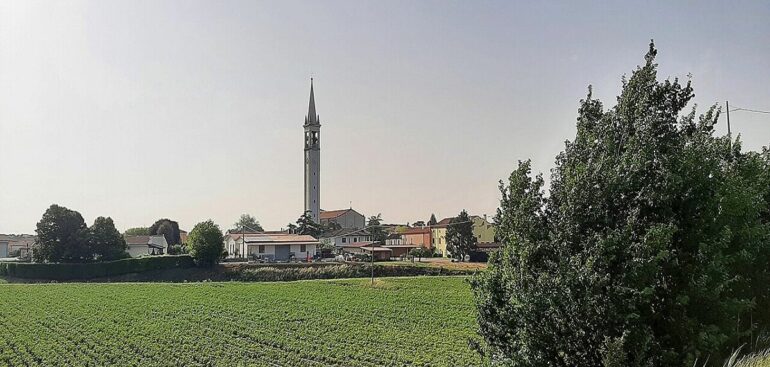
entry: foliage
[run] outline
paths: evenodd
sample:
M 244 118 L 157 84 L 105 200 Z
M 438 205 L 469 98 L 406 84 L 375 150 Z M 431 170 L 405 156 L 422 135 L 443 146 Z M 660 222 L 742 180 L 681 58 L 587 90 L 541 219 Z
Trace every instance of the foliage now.
M 657 82 L 656 51 L 651 43 L 645 64 L 625 80 L 616 107 L 606 111 L 590 92 L 578 111 L 577 135 L 558 156 L 547 199 L 544 194 L 542 175 L 531 176 L 529 161 L 521 162 L 506 183 L 500 182 L 502 197 L 496 218 L 497 233 L 505 248 L 491 258 L 489 270 L 471 281 L 478 310 L 479 331 L 486 341 L 485 353 L 496 363 L 517 366 L 598 366 L 604 363 L 628 366 L 668 365 L 672 366 L 693 365 L 695 361 L 719 361 L 757 329 L 770 327 L 770 224 L 767 219 L 770 201 L 769 161 L 766 153 L 740 153 L 740 143 L 712 134 L 720 112 L 714 106 L 698 118 L 693 112 L 680 115 L 694 94 L 690 82 L 683 86 L 678 80 Z
M 322 279 L 340 279 L 370 277 L 372 267 L 368 264 L 343 264 L 345 265 L 307 266 L 258 266 L 237 271 L 237 275 L 234 279 L 240 281 L 288 281 Z M 472 270 L 458 269 L 447 269 L 440 267 L 422 267 L 402 265 L 398 266 L 384 265 L 374 265 L 375 277 L 429 276 L 446 275 L 467 275 L 472 274 Z
M 125 229 L 124 235 L 135 236 L 146 235 L 150 235 L 149 228 L 147 227 L 133 227 L 135 228 L 130 228 L 126 230 Z
M 378 213 L 376 216 L 371 216 L 368 220 L 367 225 L 367 229 L 371 236 L 372 241 L 379 242 L 384 242 L 388 235 L 387 231 L 381 225 L 382 223 L 381 214 Z
M 296 234 L 298 229 L 297 225 L 293 223 L 289 223 L 288 222 L 286 231 L 289 233 L 294 234 Z
M 425 221 L 419 220 L 421 221 L 417 221 L 412 224 L 412 227 L 416 227 L 417 228 L 421 227 L 425 227 L 426 225 Z
M 224 237 L 219 227 L 211 219 L 197 224 L 190 233 L 188 240 L 189 251 L 193 258 L 202 266 L 210 266 L 216 264 L 223 257 L 224 247 Z
M 386 279 L 371 286 L 368 279 L 282 283 L 102 284 L 0 285 L 3 331 L 0 336 L 0 366 L 257 366 L 269 365 L 292 366 L 474 366 L 480 361 L 466 345 L 468 338 L 473 336 L 473 307 L 470 293 L 463 279 L 455 277 L 423 277 L 407 279 Z
M 418 247 L 411 250 L 410 250 L 409 254 L 414 257 L 417 257 L 419 262 L 424 257 L 428 258 L 433 257 L 434 252 L 432 248 L 420 247 Z
M 446 238 L 447 246 L 447 251 L 454 257 L 462 260 L 473 251 L 477 248 L 477 239 L 473 233 L 473 224 L 466 210 L 462 210 L 459 215 L 451 220 L 447 228 Z
M 168 245 L 175 245 L 181 243 L 181 237 L 178 223 L 167 218 L 163 218 L 158 220 L 149 227 L 148 231 L 150 235 L 163 235 L 165 238 Z
M 94 263 L 20 263 L 16 262 L 6 263 L 0 263 L 0 274 L 19 278 L 62 281 L 81 280 L 96 278 L 116 276 L 131 273 L 138 273 L 155 270 L 178 268 L 187 268 L 194 265 L 191 256 L 149 256 L 137 258 L 129 258 L 120 260 Z
M 110 217 L 98 217 L 90 228 L 88 233 L 89 237 L 88 239 L 90 248 L 95 255 L 96 260 L 101 261 L 107 261 L 116 260 L 128 257 L 126 240 L 115 227 L 113 221 Z
M 252 231 L 260 232 L 265 231 L 255 217 L 248 214 L 242 214 L 237 222 L 233 226 L 233 228 L 228 232 L 234 233 L 246 231 L 247 232 L 254 232 Z
M 323 232 L 323 226 L 315 222 L 312 218 L 309 211 L 306 211 L 297 219 L 296 226 L 294 233 L 302 235 L 309 235 L 317 239 Z
M 33 259 L 37 262 L 84 262 L 93 260 L 93 254 L 88 245 L 88 229 L 80 213 L 55 204 L 53 204 L 46 211 L 37 225 L 36 233 L 37 237 L 33 250 Z
M 428 226 L 432 226 L 437 224 L 437 220 L 436 219 L 435 214 L 432 213 L 429 220 L 428 221 Z

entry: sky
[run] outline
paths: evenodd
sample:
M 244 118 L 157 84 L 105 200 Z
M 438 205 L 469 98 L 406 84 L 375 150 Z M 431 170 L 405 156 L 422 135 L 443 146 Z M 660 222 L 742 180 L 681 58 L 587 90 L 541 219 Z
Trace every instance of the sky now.
M 381 213 L 385 222 L 401 223 L 453 216 L 465 208 L 470 214 L 493 215 L 499 203 L 498 181 L 507 177 L 521 159 L 532 159 L 534 171 L 548 176 L 556 155 L 574 135 L 577 108 L 589 85 L 608 108 L 613 105 L 623 77 L 642 63 L 651 38 L 658 48 L 659 78 L 691 76 L 700 112 L 714 103 L 770 111 L 770 1 L 654 1 L 650 2 L 566 1 L 523 2 L 501 1 L 166 1 L 158 0 L 52 1 L 6 0 L 0 2 L 0 233 L 32 233 L 46 208 L 54 203 L 79 211 L 89 225 L 98 216 L 111 216 L 119 229 L 150 225 L 158 218 L 172 218 L 188 231 L 197 223 L 211 218 L 225 230 L 244 212 L 255 216 L 266 229 L 279 229 L 296 220 L 303 210 L 303 124 L 308 105 L 310 77 L 314 77 L 315 100 L 321 120 L 321 209 L 353 208 L 367 216 Z M 770 143 L 770 115 L 742 112 L 731 113 L 732 132 L 740 134 L 745 150 L 758 150 Z M 716 132 L 727 133 L 723 119 Z

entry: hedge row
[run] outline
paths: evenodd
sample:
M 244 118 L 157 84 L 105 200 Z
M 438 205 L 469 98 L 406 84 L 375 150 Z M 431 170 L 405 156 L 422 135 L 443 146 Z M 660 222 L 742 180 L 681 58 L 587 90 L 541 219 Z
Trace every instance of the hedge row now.
M 194 266 L 194 260 L 188 255 L 180 255 L 176 256 L 154 256 L 124 259 L 115 261 L 94 263 L 0 263 L 0 275 L 22 278 L 55 280 L 59 281 L 76 280 L 116 276 L 124 274 L 176 268 L 188 268 Z
M 335 265 L 315 267 L 278 267 L 270 266 L 242 269 L 238 270 L 233 280 L 246 281 L 287 281 L 321 279 L 358 278 L 371 276 L 371 265 L 355 265 L 345 264 L 343 265 Z M 411 276 L 434 275 L 469 275 L 474 271 L 462 270 L 451 270 L 434 267 L 396 266 L 388 266 L 374 265 L 375 277 Z

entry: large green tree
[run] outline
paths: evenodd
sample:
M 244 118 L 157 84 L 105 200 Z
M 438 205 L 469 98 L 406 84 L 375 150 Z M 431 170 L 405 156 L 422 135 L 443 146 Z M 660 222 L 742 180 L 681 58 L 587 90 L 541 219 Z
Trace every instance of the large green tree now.
M 382 221 L 380 212 L 375 216 L 370 216 L 367 223 L 367 230 L 370 234 L 373 241 L 384 243 L 384 242 L 388 235 L 388 233 L 382 225 Z
M 223 257 L 224 249 L 224 237 L 220 227 L 211 220 L 208 220 L 197 224 L 190 233 L 187 241 L 190 254 L 200 266 L 213 266 Z
M 576 136 L 557 157 L 548 196 L 544 195 L 542 175 L 531 176 L 529 161 L 522 162 L 501 187 L 502 199 L 496 218 L 498 236 L 504 244 L 502 251 L 491 257 L 489 270 L 472 280 L 480 333 L 485 341 L 484 351 L 496 363 L 518 366 L 588 366 L 611 365 L 634 366 L 691 366 L 697 361 L 715 363 L 761 329 L 769 329 L 770 261 L 770 224 L 767 219 L 770 188 L 768 153 L 741 153 L 740 143 L 713 135 L 720 111 L 714 106 L 698 118 L 695 111 L 683 112 L 693 96 L 692 84 L 673 80 L 657 81 L 656 48 L 651 44 L 644 63 L 626 80 L 615 107 L 605 110 L 590 92 L 579 108 Z
M 148 233 L 151 235 L 163 235 L 165 238 L 168 245 L 175 245 L 181 243 L 181 237 L 178 223 L 167 218 L 163 218 L 158 220 L 154 223 L 148 229 Z
M 233 224 L 233 226 L 230 232 L 255 231 L 259 232 L 263 232 L 264 230 L 263 228 L 254 216 L 247 214 L 242 214 L 237 222 Z
M 437 220 L 436 219 L 435 214 L 432 213 L 429 219 L 427 224 L 428 226 L 432 226 L 437 224 Z
M 473 233 L 473 224 L 466 210 L 462 210 L 457 217 L 453 218 L 448 225 L 446 234 L 447 250 L 453 257 L 462 260 L 473 251 L 477 248 L 477 239 Z
M 302 235 L 309 235 L 317 239 L 323 232 L 323 228 L 320 224 L 315 222 L 312 218 L 309 211 L 306 211 L 297 219 L 296 224 L 296 228 L 294 229 L 294 233 Z
M 36 227 L 37 238 L 33 250 L 33 259 L 37 262 L 85 262 L 93 260 L 93 255 L 88 242 L 88 229 L 82 216 L 78 212 L 59 205 L 53 204 L 45 212 Z
M 130 228 L 126 230 L 125 230 L 124 234 L 126 235 L 133 236 L 146 235 L 150 235 L 149 228 L 147 227 L 133 227 L 135 228 Z
M 90 249 L 95 255 L 95 259 L 99 261 L 104 261 L 115 260 L 128 257 L 127 249 L 127 245 L 124 238 L 115 227 L 113 221 L 110 217 L 98 217 L 89 229 L 88 238 Z

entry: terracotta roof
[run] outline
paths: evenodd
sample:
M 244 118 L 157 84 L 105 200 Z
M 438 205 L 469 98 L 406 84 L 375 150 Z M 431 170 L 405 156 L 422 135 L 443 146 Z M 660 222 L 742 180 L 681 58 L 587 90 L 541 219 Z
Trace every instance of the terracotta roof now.
M 405 235 L 418 234 L 425 234 L 430 233 L 430 228 L 428 227 L 420 227 L 416 228 L 410 228 L 401 233 Z
M 333 219 L 341 216 L 350 211 L 352 211 L 352 209 L 345 209 L 341 210 L 337 210 L 321 211 L 319 214 L 319 219 L 325 219 L 323 220 Z

